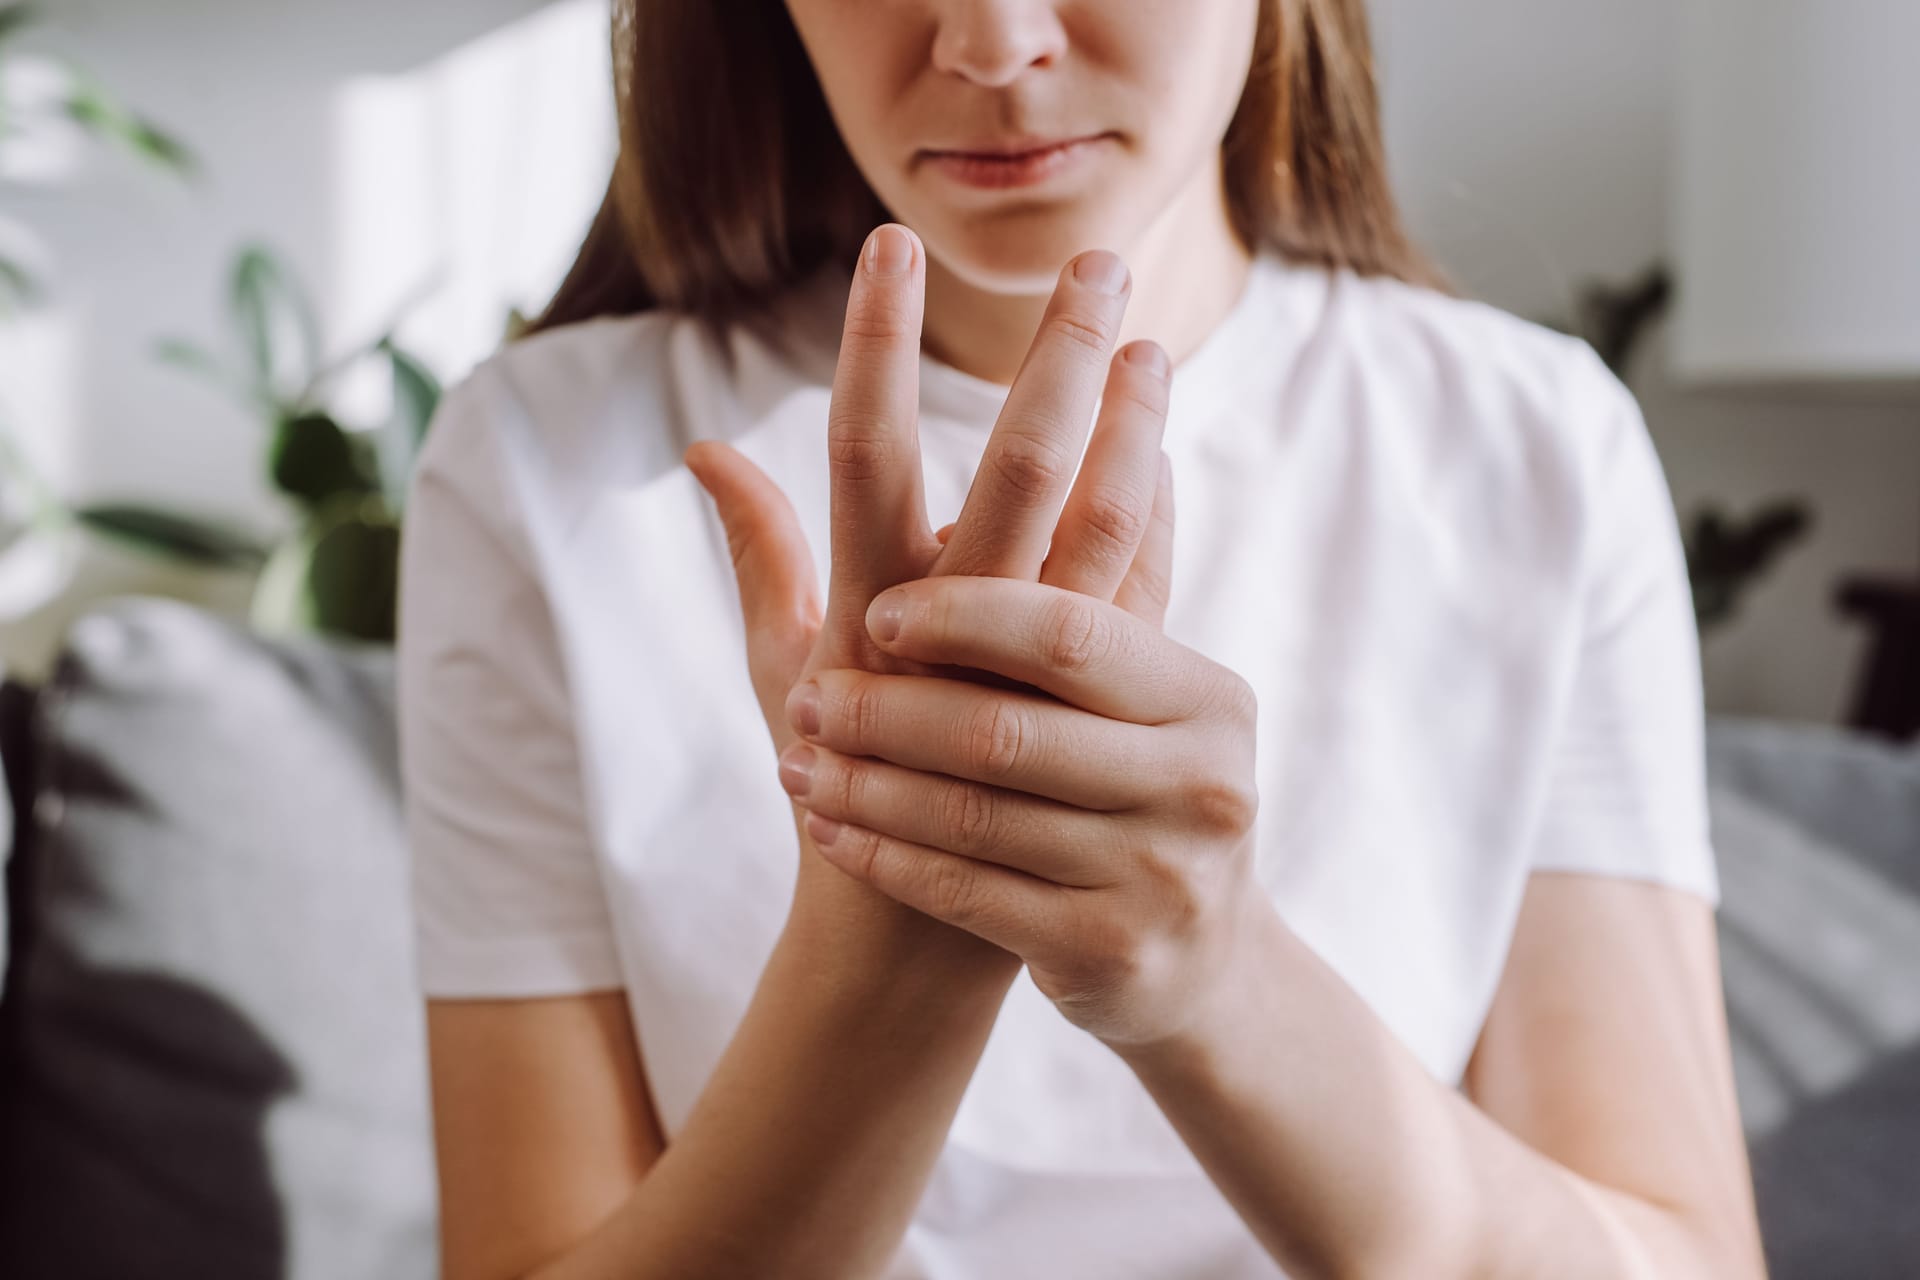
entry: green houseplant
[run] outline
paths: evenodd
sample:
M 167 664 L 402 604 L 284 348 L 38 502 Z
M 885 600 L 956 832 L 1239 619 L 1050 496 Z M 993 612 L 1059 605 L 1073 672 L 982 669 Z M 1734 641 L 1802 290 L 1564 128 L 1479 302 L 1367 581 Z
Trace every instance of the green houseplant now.
M 237 398 L 264 427 L 268 475 L 296 512 L 296 529 L 276 547 L 241 550 L 262 563 L 251 610 L 254 623 L 266 630 L 315 630 L 371 641 L 391 641 L 394 631 L 401 512 L 411 467 L 441 395 L 441 385 L 424 364 L 399 346 L 391 330 L 330 360 L 325 359 L 312 307 L 293 273 L 263 245 L 246 246 L 234 260 L 227 287 L 229 352 L 218 352 L 175 338 L 159 344 L 160 358 L 212 381 Z M 392 384 L 392 411 L 386 422 L 350 428 L 329 405 L 340 378 L 369 362 L 382 366 Z M 192 554 L 207 542 L 208 528 L 166 513 L 122 510 L 122 533 L 174 554 Z M 162 533 L 159 515 L 172 532 L 193 531 L 188 543 Z
M 66 524 L 174 562 L 211 569 L 257 572 L 251 611 L 256 624 L 271 630 L 314 629 L 376 642 L 393 638 L 400 511 L 411 461 L 440 396 L 440 385 L 424 365 L 399 347 L 390 331 L 325 362 L 312 306 L 283 261 L 264 246 L 249 245 L 236 254 L 226 285 L 227 340 L 219 351 L 176 339 L 158 345 L 160 358 L 218 383 L 264 425 L 268 474 L 295 511 L 293 531 L 276 545 L 218 520 L 138 502 L 67 504 L 34 475 L 0 419 L 0 519 L 24 507 L 27 528 L 50 532 Z M 177 176 L 195 172 L 195 162 L 184 144 L 126 106 L 85 70 L 63 60 L 19 52 L 19 36 L 42 20 L 37 6 L 0 0 L 0 144 L 65 124 L 103 145 L 132 153 Z M 384 367 L 393 382 L 393 410 L 388 422 L 348 427 L 330 405 L 339 379 L 371 362 Z M 26 264 L 0 250 L 0 320 L 41 300 L 45 285 Z M 36 94 L 9 93 L 9 81 L 29 61 L 50 72 Z
M 12 88 L 28 58 L 19 51 L 19 37 L 43 20 L 37 5 L 0 1 L 0 146 L 18 141 L 59 122 L 69 123 L 94 141 L 126 151 L 178 176 L 194 172 L 194 158 L 184 145 L 149 120 L 126 106 L 93 75 L 73 63 L 39 54 L 34 60 L 52 73 L 57 85 L 48 92 L 21 101 Z M 0 250 L 0 317 L 36 301 L 43 285 L 26 264 Z
M 1740 599 L 1788 549 L 1807 535 L 1813 516 L 1804 502 L 1796 498 L 1777 498 L 1739 516 L 1729 514 L 1716 504 L 1704 503 L 1682 517 L 1682 529 L 1697 625 L 1703 633 L 1725 625 L 1735 617 Z M 1674 280 L 1666 265 L 1656 262 L 1635 278 L 1621 283 L 1591 283 L 1579 293 L 1572 321 L 1547 321 L 1557 329 L 1585 338 L 1617 376 L 1625 381 L 1630 361 L 1650 326 L 1666 312 L 1674 296 Z

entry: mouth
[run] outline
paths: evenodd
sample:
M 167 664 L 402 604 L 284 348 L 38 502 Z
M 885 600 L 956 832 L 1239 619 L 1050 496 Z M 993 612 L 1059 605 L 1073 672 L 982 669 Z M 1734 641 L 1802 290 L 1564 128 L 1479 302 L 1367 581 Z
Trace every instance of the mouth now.
M 1113 140 L 1113 135 L 1105 133 L 1065 138 L 1031 138 L 969 140 L 955 147 L 923 150 L 919 155 L 935 172 L 960 184 L 976 188 L 999 189 L 1030 186 L 1056 179 L 1083 167 L 1103 145 Z

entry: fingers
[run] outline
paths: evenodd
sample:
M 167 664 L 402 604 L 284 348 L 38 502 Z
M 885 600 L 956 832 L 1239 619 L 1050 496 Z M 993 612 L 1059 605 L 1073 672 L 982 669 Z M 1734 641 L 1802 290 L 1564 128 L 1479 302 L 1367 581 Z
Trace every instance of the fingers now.
M 1159 456 L 1158 477 L 1147 529 L 1126 577 L 1113 597 L 1115 605 L 1162 631 L 1171 594 L 1175 516 L 1171 457 L 1163 452 Z
M 951 538 L 937 562 L 937 573 L 1004 576 L 1032 580 L 1038 576 L 1092 419 L 1130 289 L 1130 278 L 1119 257 L 1098 249 L 1078 256 L 1065 270 L 988 443 Z
M 1114 811 L 1138 807 L 1143 796 L 1172 795 L 1178 781 L 1166 778 L 1144 727 L 1088 714 L 1031 692 L 995 689 L 941 676 L 881 675 L 845 668 L 819 670 L 793 690 L 786 703 L 788 721 L 806 741 L 848 755 L 874 757 L 906 768 L 997 786 L 1089 810 Z
M 786 495 L 757 466 L 729 445 L 703 440 L 688 448 L 683 461 L 715 503 L 725 533 L 744 619 L 752 678 L 763 703 L 781 700 L 800 672 L 822 612 L 812 558 L 802 527 Z
M 993 578 L 937 577 L 903 584 L 876 597 L 867 617 L 870 635 L 884 653 L 914 661 L 984 670 L 1033 687 L 1073 706 L 1103 716 L 1144 726 L 1250 709 L 1251 694 L 1241 678 L 1117 606 L 1043 584 Z
M 1152 342 L 1130 343 L 1111 364 L 1096 426 L 1040 574 L 1041 582 L 1104 600 L 1113 600 L 1149 527 L 1160 465 L 1160 447 L 1167 414 L 1170 363 L 1164 350 Z
M 809 813 L 805 825 L 817 851 L 835 866 L 911 908 L 973 934 L 1031 962 L 1046 964 L 1056 955 L 1072 917 L 1066 897 L 1078 891 L 1003 867 L 934 849 Z
M 1078 887 L 1101 887 L 1111 883 L 1122 863 L 1110 853 L 1124 842 L 1125 832 L 1115 818 L 1011 790 L 907 768 L 882 760 L 851 756 L 798 741 L 781 754 L 780 778 L 789 795 L 811 812 L 910 842 L 1013 868 L 1053 882 Z
M 926 256 L 916 236 L 898 224 L 886 224 L 870 235 L 851 288 L 829 412 L 831 572 L 828 607 L 836 617 L 862 609 L 877 591 L 919 572 L 934 551 L 925 518 L 918 439 L 918 380 Z

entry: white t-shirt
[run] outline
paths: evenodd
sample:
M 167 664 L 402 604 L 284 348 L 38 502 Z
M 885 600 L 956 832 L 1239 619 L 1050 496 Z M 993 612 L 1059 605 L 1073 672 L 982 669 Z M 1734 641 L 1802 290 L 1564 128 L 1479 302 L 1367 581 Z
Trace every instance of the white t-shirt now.
M 1697 644 L 1681 547 L 1664 477 L 1635 402 L 1586 346 L 1487 307 L 1399 284 L 1288 264 L 1267 254 L 1227 319 L 1176 371 L 1167 433 L 1178 511 L 1169 635 L 1237 671 L 1258 693 L 1258 875 L 1285 918 L 1443 1083 L 1458 1084 L 1497 986 L 1528 873 L 1554 869 L 1656 881 L 1719 900 L 1706 817 Z M 691 319 L 660 313 L 577 325 L 510 346 L 448 394 L 412 488 L 401 575 L 401 727 L 422 985 L 434 997 L 543 996 L 624 987 L 665 1136 L 677 1135 L 745 1010 L 789 908 L 799 851 L 749 676 L 727 544 L 709 501 L 679 459 L 694 439 L 727 439 L 765 469 L 794 502 L 826 583 L 828 485 L 824 423 L 848 279 L 828 271 L 791 295 L 779 349 L 739 328 L 718 346 Z M 1279 1275 L 1120 1058 L 1063 1018 L 1023 973 L 1012 988 L 891 1274 L 940 1280 L 1076 1275 L 1163 1280 L 1248 1280 Z M 1006 389 L 923 357 L 921 439 L 934 526 L 955 518 Z

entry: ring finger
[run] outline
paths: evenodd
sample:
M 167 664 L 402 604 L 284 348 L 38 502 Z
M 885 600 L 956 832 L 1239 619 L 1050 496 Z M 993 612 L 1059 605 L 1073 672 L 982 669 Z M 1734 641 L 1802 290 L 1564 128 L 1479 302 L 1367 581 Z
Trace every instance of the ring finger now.
M 1111 883 L 1115 861 L 1110 853 L 1124 835 L 1112 817 L 979 783 L 921 772 L 877 759 L 850 756 L 804 743 L 795 743 L 781 756 L 781 782 L 798 804 L 821 816 L 909 842 L 1012 868 L 1065 886 L 1091 888 Z M 1101 851 L 1101 858 L 1089 860 L 1090 851 Z

